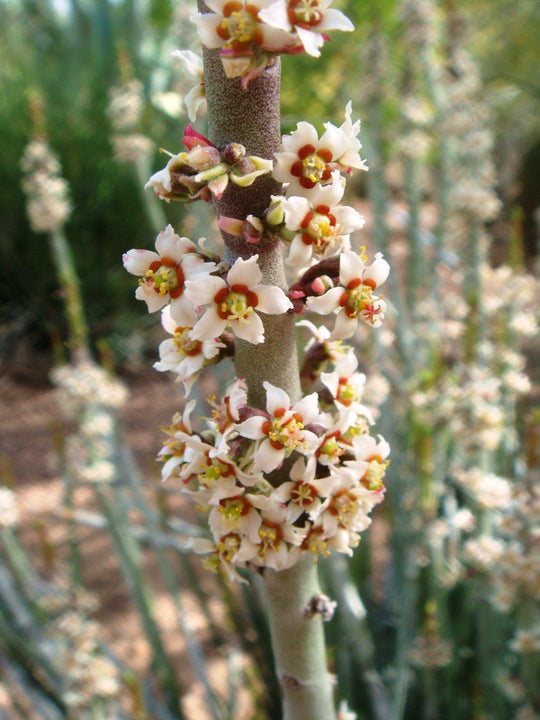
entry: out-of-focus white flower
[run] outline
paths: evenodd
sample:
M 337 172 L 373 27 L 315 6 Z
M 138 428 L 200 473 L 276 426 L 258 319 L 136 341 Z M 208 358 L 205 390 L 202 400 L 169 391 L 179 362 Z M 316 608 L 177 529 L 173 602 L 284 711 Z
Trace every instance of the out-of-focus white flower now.
M 540 625 L 537 625 L 531 628 L 518 630 L 509 644 L 509 648 L 514 652 L 521 654 L 537 653 L 540 652 Z
M 25 175 L 22 185 L 27 198 L 27 211 L 30 224 L 34 232 L 56 232 L 65 224 L 72 210 L 72 206 L 69 195 L 69 187 L 65 179 L 60 176 L 61 169 L 59 162 L 50 149 L 46 141 L 40 138 L 35 138 L 26 146 L 21 163 L 21 167 Z
M 143 85 L 139 80 L 134 79 L 121 86 L 115 86 L 109 89 L 109 103 L 107 109 L 107 113 L 115 132 L 122 132 L 134 130 L 140 122 L 144 105 Z
M 190 121 L 195 122 L 198 111 L 204 112 L 206 108 L 206 101 L 202 58 L 191 50 L 175 50 L 171 54 L 181 62 L 185 73 L 188 77 L 197 83 L 184 97 L 184 103 L 186 107 Z

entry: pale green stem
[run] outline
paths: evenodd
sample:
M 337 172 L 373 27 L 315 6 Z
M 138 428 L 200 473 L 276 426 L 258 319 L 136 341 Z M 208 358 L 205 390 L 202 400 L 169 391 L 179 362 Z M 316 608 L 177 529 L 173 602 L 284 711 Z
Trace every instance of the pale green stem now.
M 62 229 L 58 229 L 50 234 L 50 246 L 58 277 L 61 286 L 66 309 L 66 314 L 69 330 L 69 345 L 73 362 L 83 362 L 89 360 L 88 339 L 88 332 L 85 320 L 79 282 L 69 244 Z
M 407 300 L 410 314 L 414 319 L 420 284 L 426 276 L 422 254 L 420 216 L 421 190 L 419 180 L 419 161 L 414 158 L 408 158 L 405 163 L 406 190 L 409 209 L 408 227 L 409 249 L 410 253 L 409 257 L 407 279 Z
M 330 678 L 326 666 L 324 635 L 320 616 L 307 617 L 303 612 L 311 597 L 320 592 L 316 565 L 309 556 L 290 569 L 281 571 L 266 570 L 262 583 L 269 619 L 278 677 L 282 688 L 284 720 L 335 720 L 335 715 Z M 280 148 L 280 65 L 278 61 L 249 83 L 248 89 L 242 89 L 240 79 L 226 79 L 218 51 L 204 50 L 205 85 L 208 107 L 209 139 L 220 148 L 230 142 L 239 142 L 245 146 L 248 154 L 269 158 Z M 237 374 L 246 380 L 250 405 L 265 408 L 266 397 L 262 384 L 265 380 L 282 388 L 294 403 L 301 397 L 294 318 L 289 314 L 274 316 L 262 316 L 265 330 L 265 342 L 257 346 L 240 340 L 235 343 L 235 363 Z M 267 174 L 260 178 L 248 189 L 236 187 L 231 183 L 216 207 L 218 214 L 243 219 L 249 214 L 260 217 L 270 203 L 270 195 L 280 193 L 280 186 Z M 283 261 L 279 244 L 274 241 L 264 241 L 254 246 L 240 239 L 225 235 L 227 262 L 232 263 L 239 257 L 247 258 L 257 253 L 264 283 L 286 288 Z M 274 482 L 288 480 L 286 472 L 278 472 Z M 209 10 L 200 0 L 199 7 L 202 13 Z
M 293 568 L 278 572 L 267 569 L 262 584 L 270 624 L 276 671 L 283 692 L 283 720 L 330 720 L 335 717 L 332 689 L 326 665 L 324 633 L 320 616 L 307 617 L 304 610 L 313 596 L 320 593 L 316 567 L 311 557 L 303 557 Z

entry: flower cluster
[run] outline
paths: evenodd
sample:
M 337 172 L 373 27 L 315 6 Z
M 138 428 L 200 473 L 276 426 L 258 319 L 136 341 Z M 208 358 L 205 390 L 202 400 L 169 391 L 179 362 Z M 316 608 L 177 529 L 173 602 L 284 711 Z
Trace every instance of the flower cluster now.
M 156 370 L 176 373 L 188 396 L 202 369 L 234 354 L 236 339 L 257 345 L 265 341 L 264 316 L 290 313 L 335 314 L 333 331 L 301 319 L 300 324 L 312 333 L 305 350 L 301 375 L 307 394 L 295 403 L 282 388 L 265 381 L 266 407 L 250 407 L 246 383 L 238 378 L 228 387 L 221 402 L 211 399 L 213 413 L 196 428 L 191 418 L 196 401 L 190 400 L 165 430 L 167 437 L 159 454 L 163 480 L 178 483 L 208 520 L 211 538 L 196 540 L 194 550 L 205 555 L 209 568 L 224 567 L 231 577 L 240 578 L 237 567 L 284 569 L 293 566 L 303 552 L 327 555 L 333 550 L 350 554 L 370 521 L 370 510 L 384 498 L 383 479 L 390 449 L 383 437 L 369 434 L 375 420 L 362 398 L 367 377 L 359 372 L 354 350 L 341 342 L 353 335 L 360 320 L 373 327 L 380 326 L 387 306 L 376 292 L 389 274 L 389 265 L 379 252 L 372 262 L 353 251 L 350 234 L 364 225 L 363 217 L 353 208 L 342 204 L 346 178 L 356 169 L 367 169 L 360 155 L 359 122 L 352 122 L 350 102 L 340 127 L 327 122 L 322 136 L 309 123 L 299 123 L 295 132 L 283 138 L 283 149 L 272 161 L 245 157 L 243 146 L 233 143 L 219 149 L 189 126 L 183 138 L 188 151 L 172 157 L 166 168 L 152 177 L 149 183 L 163 199 L 220 197 L 230 180 L 242 186 L 250 185 L 260 173 L 272 171 L 274 179 L 282 183 L 282 194 L 272 196 L 263 217 L 218 217 L 218 226 L 226 234 L 242 238 L 253 253 L 230 264 L 205 249 L 204 242 L 178 236 L 170 224 L 156 239 L 155 250 L 131 250 L 124 255 L 124 268 L 140 278 L 135 297 L 146 302 L 149 312 L 161 311 L 163 328 L 170 336 L 161 343 Z M 210 28 L 227 48 L 239 51 L 240 46 L 223 39 L 227 33 L 254 31 L 259 20 L 253 4 L 209 2 L 216 14 L 202 16 L 209 42 Z M 296 281 L 288 290 L 265 284 L 256 250 L 281 243 L 288 263 L 296 272 Z M 287 18 L 316 7 L 327 8 L 327 3 L 289 3 Z M 286 2 L 260 4 L 261 17 L 276 17 Z M 276 32 L 261 35 L 261 47 L 267 47 Z
M 142 83 L 137 80 L 131 80 L 125 84 L 111 87 L 109 91 L 109 102 L 106 110 L 111 124 L 112 133 L 111 138 L 115 158 L 122 163 L 134 162 L 147 159 L 152 151 L 153 147 L 153 142 L 139 131 L 144 108 L 144 89 Z
M 238 143 L 230 143 L 220 151 L 204 136 L 188 125 L 184 133 L 183 141 L 188 150 L 171 156 L 165 168 L 152 175 L 146 186 L 154 189 L 159 198 L 170 201 L 171 199 L 189 201 L 200 199 L 210 201 L 212 197 L 220 198 L 230 181 L 242 187 L 250 186 L 256 178 L 272 170 L 272 162 L 256 156 L 247 156 L 245 147 Z
M 56 156 L 50 149 L 46 141 L 40 138 L 35 138 L 26 146 L 21 163 L 21 168 L 25 176 L 23 183 L 23 189 L 27 197 L 27 212 L 32 231 L 53 233 L 58 231 L 67 221 L 71 212 L 72 206 L 69 194 L 69 187 L 66 181 L 62 176 L 60 164 Z
M 194 431 L 190 418 L 195 402 L 188 403 L 182 417 L 177 415 L 166 431 L 167 437 L 160 455 L 163 480 L 179 481 L 183 490 L 207 518 L 213 540 L 196 540 L 194 550 L 208 554 L 206 563 L 211 569 L 222 565 L 231 577 L 239 578 L 235 567 L 269 567 L 279 570 L 294 565 L 303 551 L 327 555 L 333 550 L 350 554 L 359 541 L 359 533 L 370 524 L 369 513 L 384 497 L 383 479 L 390 449 L 382 437 L 375 438 L 368 433 L 372 421 L 369 410 L 360 403 L 365 376 L 355 372 L 357 361 L 350 349 L 334 366 L 334 371 L 320 374 L 321 389 L 293 404 L 283 390 L 265 381 L 266 407 L 264 411 L 248 406 L 246 385 L 238 379 L 227 389 L 221 403 L 213 402 L 213 416 L 206 419 L 202 432 Z M 272 472 L 281 467 L 287 462 L 289 480 L 274 488 L 270 481 Z
M 293 308 L 292 303 L 280 288 L 262 284 L 262 273 L 258 265 L 258 254 L 245 261 L 239 257 L 232 266 L 211 261 L 203 254 L 198 246 L 187 238 L 178 236 L 170 225 L 156 238 L 155 251 L 133 249 L 124 254 L 123 261 L 127 271 L 140 277 L 136 298 L 145 301 L 150 313 L 162 309 L 162 325 L 172 337 L 160 345 L 160 362 L 156 364 L 156 370 L 172 370 L 183 380 L 186 390 L 190 390 L 201 369 L 216 362 L 228 353 L 231 343 L 230 329 L 234 336 L 255 344 L 264 343 L 264 329 L 260 314 L 282 314 Z
M 193 18 L 203 45 L 211 49 L 219 49 L 225 73 L 229 78 L 240 77 L 244 86 L 272 63 L 275 56 L 281 53 L 298 53 L 305 52 L 316 57 L 320 55 L 320 48 L 327 38 L 326 31 L 332 30 L 353 31 L 353 25 L 343 13 L 330 7 L 332 0 L 208 0 L 206 5 L 213 12 L 199 15 Z

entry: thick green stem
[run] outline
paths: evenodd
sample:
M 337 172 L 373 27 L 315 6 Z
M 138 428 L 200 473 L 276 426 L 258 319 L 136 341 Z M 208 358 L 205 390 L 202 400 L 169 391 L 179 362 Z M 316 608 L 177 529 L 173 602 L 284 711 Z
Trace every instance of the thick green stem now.
M 327 671 L 323 628 L 320 616 L 306 617 L 304 608 L 319 589 L 316 565 L 309 556 L 290 569 L 281 571 L 266 570 L 262 583 L 270 624 L 278 677 L 283 691 L 283 720 L 335 720 L 330 678 Z M 208 106 L 209 139 L 220 148 L 233 141 L 245 146 L 248 154 L 270 159 L 280 147 L 280 59 L 242 89 L 240 78 L 229 79 L 225 76 L 218 51 L 204 50 L 205 87 Z M 262 383 L 266 380 L 287 392 L 293 403 L 301 397 L 294 318 L 291 314 L 268 316 L 261 315 L 265 330 L 265 342 L 257 346 L 240 340 L 235 343 L 235 364 L 238 375 L 247 381 L 250 405 L 265 408 L 266 398 Z M 281 188 L 269 174 L 261 177 L 249 188 L 239 188 L 231 183 L 214 209 L 221 215 L 244 219 L 250 214 L 260 217 L 269 205 L 271 194 L 280 194 Z M 238 257 L 247 258 L 257 253 L 264 283 L 287 289 L 283 261 L 278 240 L 264 240 L 257 244 L 250 244 L 242 239 L 225 235 L 226 261 L 232 264 Z M 288 479 L 284 471 L 273 475 L 273 481 L 278 482 Z M 201 0 L 198 7 L 202 13 L 208 10 Z
M 307 615 L 304 610 L 314 596 L 320 594 L 316 566 L 311 557 L 303 557 L 292 569 L 280 571 L 267 570 L 262 583 L 269 618 L 276 670 L 283 694 L 283 720 L 332 720 L 335 716 L 332 688 L 326 665 L 324 634 L 320 615 Z

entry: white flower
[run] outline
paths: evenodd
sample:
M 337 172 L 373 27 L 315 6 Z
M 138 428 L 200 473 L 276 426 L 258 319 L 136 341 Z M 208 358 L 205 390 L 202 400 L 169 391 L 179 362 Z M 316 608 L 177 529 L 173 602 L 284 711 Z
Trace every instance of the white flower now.
M 246 536 L 252 543 L 257 544 L 259 540 L 259 530 L 262 520 L 259 512 L 253 505 L 249 498 L 253 497 L 244 495 L 244 488 L 236 484 L 233 477 L 227 484 L 220 483 L 220 496 L 214 496 L 210 502 L 213 506 L 209 515 L 209 525 L 213 536 L 219 538 L 231 532 L 235 532 L 242 536 Z
M 280 182 L 289 184 L 286 190 L 287 196 L 296 195 L 305 195 L 319 183 L 324 184 L 331 182 L 333 171 L 337 169 L 349 173 L 354 169 L 368 169 L 358 153 L 361 145 L 356 136 L 360 128 L 359 121 L 353 124 L 350 117 L 352 111 L 350 102 L 346 108 L 345 122 L 339 128 L 330 123 L 325 124 L 326 130 L 320 139 L 315 128 L 307 122 L 298 122 L 296 131 L 282 139 L 283 152 L 275 153 L 276 164 L 273 172 L 274 178 Z
M 355 372 L 358 365 L 358 361 L 352 348 L 345 355 L 338 359 L 335 365 L 335 370 L 331 373 L 321 373 L 321 380 L 330 392 L 338 409 L 348 408 L 353 407 L 357 413 L 362 413 L 372 425 L 374 421 L 371 414 L 367 407 L 359 404 L 359 400 L 361 399 L 367 377 L 363 374 Z
M 172 318 L 182 326 L 192 326 L 196 321 L 196 314 L 192 305 L 184 293 L 186 280 L 208 276 L 216 267 L 214 263 L 205 263 L 197 253 L 197 246 L 187 238 L 178 236 L 169 224 L 166 229 L 158 234 L 155 245 L 157 252 L 147 250 L 133 249 L 123 255 L 123 263 L 126 270 L 132 274 L 141 277 L 135 295 L 138 300 L 144 300 L 147 304 L 149 312 L 155 312 L 170 302 Z
M 195 122 L 199 108 L 204 109 L 206 105 L 203 66 L 202 58 L 191 50 L 173 50 L 172 55 L 182 63 L 186 75 L 187 75 L 198 83 L 184 96 L 184 103 L 188 112 L 188 116 L 191 122 Z
M 323 45 L 325 38 L 323 32 L 331 30 L 353 31 L 354 27 L 348 18 L 340 11 L 329 8 L 333 0 L 276 0 L 269 7 L 259 11 L 259 17 L 267 23 L 272 26 L 288 32 L 295 30 L 305 51 L 311 55 L 316 57 L 320 56 L 319 48 Z
M 163 482 L 176 475 L 176 470 L 185 460 L 186 445 L 185 440 L 186 436 L 190 436 L 192 432 L 192 428 L 190 416 L 196 404 L 196 400 L 192 400 L 186 404 L 182 415 L 176 413 L 173 418 L 170 426 L 163 428 L 168 437 L 163 443 L 163 448 L 158 452 L 157 460 L 164 463 L 161 474 Z
M 257 48 L 279 52 L 294 42 L 289 32 L 285 32 L 261 21 L 260 11 L 272 4 L 272 0 L 207 0 L 206 5 L 214 12 L 197 15 L 192 20 L 197 26 L 199 36 L 203 45 L 211 49 L 223 48 L 234 54 L 246 54 Z
M 383 258 L 381 253 L 377 253 L 374 260 L 370 265 L 366 265 L 364 256 L 360 257 L 351 251 L 346 251 L 340 257 L 340 286 L 332 288 L 319 297 L 309 297 L 306 302 L 309 309 L 321 314 L 327 314 L 338 310 L 335 327 L 331 337 L 335 339 L 345 339 L 350 337 L 354 334 L 359 319 L 374 327 L 380 326 L 386 309 L 386 304 L 382 299 L 374 295 L 373 291 L 387 279 L 389 272 L 389 265 Z
M 229 325 L 236 336 L 251 343 L 257 344 L 264 341 L 264 327 L 261 319 L 255 310 L 268 314 L 281 314 L 292 308 L 292 304 L 280 288 L 260 284 L 262 274 L 257 263 L 258 255 L 254 255 L 246 261 L 239 257 L 227 274 L 226 279 L 212 276 L 186 283 L 186 296 L 195 305 L 210 305 L 210 307 L 196 324 L 192 332 L 192 338 L 200 340 L 211 339 L 220 336 Z
M 153 367 L 159 371 L 171 371 L 176 373 L 183 382 L 188 393 L 202 368 L 211 364 L 219 353 L 220 349 L 225 348 L 224 344 L 216 339 L 202 341 L 193 339 L 190 335 L 193 326 L 181 326 L 172 318 L 170 306 L 166 306 L 163 310 L 161 319 L 163 327 L 173 338 L 165 340 L 159 346 L 160 361 L 155 363 Z
M 315 479 L 317 467 L 316 458 L 312 455 L 306 460 L 301 456 L 294 464 L 289 474 L 290 480 L 283 483 L 273 491 L 272 497 L 282 503 L 287 504 L 287 523 L 294 523 L 304 512 L 308 512 L 312 517 L 316 516 L 321 505 L 321 499 L 328 496 L 335 481 L 331 476 Z
M 263 71 L 270 61 L 269 53 L 281 52 L 293 47 L 296 41 L 294 35 L 260 21 L 259 11 L 271 4 L 272 0 L 209 0 L 206 4 L 213 12 L 199 15 L 191 19 L 197 26 L 198 33 L 203 45 L 211 49 L 219 48 L 225 73 L 229 78 L 244 77 L 244 86 L 253 77 Z
M 288 523 L 286 519 L 287 515 L 287 510 L 285 506 L 274 498 L 261 495 L 248 495 L 249 499 L 260 511 L 261 523 L 258 530 L 258 542 L 255 548 L 256 552 L 245 555 L 240 551 L 237 558 L 246 560 L 258 566 L 272 568 L 276 570 L 281 570 L 290 567 L 296 563 L 300 554 L 300 545 L 304 536 L 304 531 Z
M 226 572 L 229 578 L 244 583 L 248 582 L 237 573 L 234 564 L 238 564 L 238 557 L 241 550 L 244 557 L 255 554 L 257 550 L 256 546 L 249 541 L 247 537 L 242 537 L 236 533 L 228 533 L 222 537 L 216 542 L 203 538 L 196 538 L 192 543 L 192 547 L 195 553 L 208 555 L 202 563 L 209 569 L 217 572 L 218 567 L 222 567 Z
M 364 218 L 351 207 L 338 205 L 344 194 L 344 185 L 337 170 L 332 173 L 332 183 L 325 186 L 316 186 L 308 198 L 295 196 L 281 199 L 281 206 L 284 212 L 285 226 L 288 231 L 296 233 L 292 241 L 287 263 L 302 267 L 308 265 L 313 255 L 317 258 L 321 258 L 337 250 L 350 250 L 349 233 L 364 226 Z
M 294 451 L 307 455 L 316 448 L 318 441 L 317 437 L 313 432 L 306 430 L 305 426 L 315 421 L 319 417 L 318 398 L 316 393 L 307 396 L 292 406 L 289 397 L 285 391 L 265 381 L 263 385 L 266 391 L 266 407 L 268 415 L 254 415 L 238 425 L 237 430 L 241 436 L 258 441 L 253 457 L 254 471 L 270 472 L 280 466 L 284 459 Z

